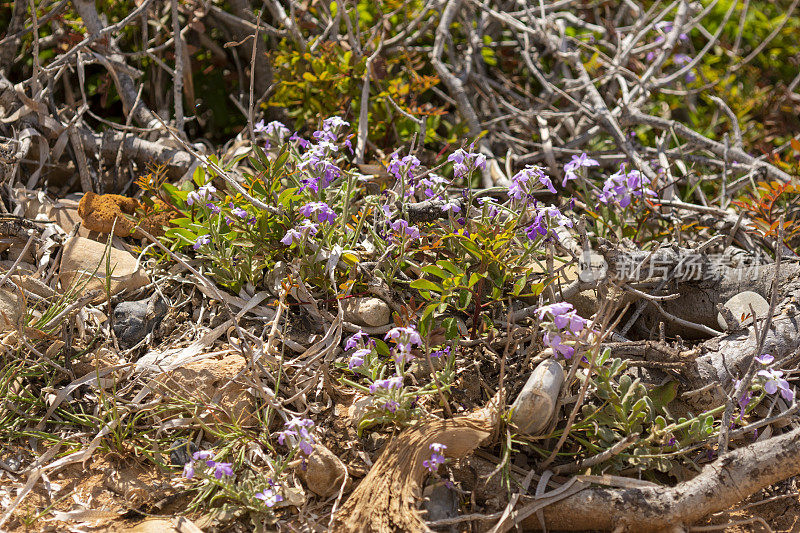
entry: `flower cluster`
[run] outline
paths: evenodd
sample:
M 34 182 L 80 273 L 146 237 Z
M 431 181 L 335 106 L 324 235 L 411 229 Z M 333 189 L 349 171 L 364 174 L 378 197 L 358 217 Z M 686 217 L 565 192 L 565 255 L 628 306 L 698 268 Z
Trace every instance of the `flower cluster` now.
M 195 463 L 202 460 L 207 468 L 213 468 L 213 474 L 215 478 L 219 480 L 224 476 L 232 476 L 233 474 L 232 463 L 228 463 L 216 461 L 213 458 L 214 454 L 210 451 L 205 450 L 196 452 L 192 455 L 192 460 L 184 465 L 184 476 L 188 479 L 192 479 L 195 474 L 196 467 Z
M 211 241 L 211 236 L 208 234 L 204 235 L 202 235 L 197 237 L 197 238 L 192 246 L 195 251 L 199 250 L 201 246 L 209 244 Z
M 433 443 L 428 447 L 432 451 L 430 459 L 423 461 L 423 466 L 431 473 L 435 473 L 438 469 L 438 465 L 445 463 L 445 457 L 442 455 L 447 446 L 439 443 Z
M 338 215 L 334 212 L 328 204 L 324 202 L 311 202 L 300 207 L 298 211 L 300 214 L 309 219 L 316 215 L 318 223 L 324 223 L 333 224 Z
M 411 239 L 419 239 L 421 236 L 419 229 L 413 225 L 409 225 L 408 221 L 403 219 L 399 219 L 391 223 L 392 229 L 397 233 L 402 236 L 403 235 Z
M 598 166 L 599 162 L 594 159 L 588 157 L 586 153 L 582 153 L 580 156 L 574 155 L 572 156 L 572 160 L 564 165 L 564 169 L 565 175 L 561 186 L 566 186 L 567 182 L 578 178 L 577 170 L 583 167 Z
M 300 157 L 298 168 L 306 173 L 305 177 L 300 180 L 301 190 L 309 189 L 315 193 L 327 187 L 343 173 L 330 159 L 331 155 L 339 150 L 337 144 L 339 131 L 350 124 L 339 117 L 329 117 L 323 121 L 322 129 L 314 132 L 312 136 L 318 143 L 312 144 L 308 141 L 294 135 L 289 139 L 297 142 L 300 147 L 307 150 Z M 345 140 L 343 144 L 350 147 L 350 140 Z
M 486 158 L 483 154 L 475 152 L 469 152 L 459 148 L 448 157 L 448 161 L 454 163 L 453 167 L 454 177 L 466 177 L 473 171 L 478 168 L 485 169 L 486 165 Z M 472 151 L 473 147 L 471 144 L 470 148 Z
M 201 204 L 211 199 L 212 198 L 212 194 L 216 192 L 217 190 L 213 185 L 210 184 L 200 187 L 195 191 L 190 192 L 187 197 L 186 202 L 187 205 L 192 206 L 196 203 Z
M 421 164 L 419 159 L 413 155 L 409 155 L 399 158 L 394 154 L 386 170 L 395 177 L 398 181 L 409 180 L 413 178 L 412 171 L 418 168 Z M 413 193 L 413 189 L 410 189 L 405 193 L 410 196 Z
M 571 358 L 574 353 L 574 348 L 563 343 L 565 336 L 577 336 L 584 330 L 587 325 L 588 321 L 577 314 L 572 305 L 566 302 L 560 302 L 540 307 L 536 310 L 539 320 L 544 320 L 546 315 L 550 315 L 553 321 L 553 325 L 556 331 L 548 331 L 543 335 L 543 343 L 553 349 L 554 354 L 561 354 L 567 359 Z
M 372 354 L 372 347 L 375 343 L 362 329 L 346 341 L 344 349 L 347 350 L 358 348 L 351 354 L 348 367 L 351 370 L 364 364 L 365 358 Z
M 394 340 L 397 345 L 395 354 L 395 358 L 398 362 L 411 360 L 412 356 L 411 353 L 412 345 L 421 345 L 422 341 L 420 335 L 412 325 L 408 327 L 397 327 L 393 328 L 385 335 L 384 340 Z
M 551 180 L 545 173 L 542 167 L 535 165 L 527 165 L 524 169 L 520 171 L 511 178 L 511 183 L 508 188 L 508 196 L 516 200 L 520 200 L 527 197 L 532 192 L 532 181 L 538 181 L 548 189 L 552 194 L 557 192 Z
M 319 229 L 319 224 L 312 222 L 309 220 L 304 220 L 298 226 L 289 229 L 280 241 L 282 243 L 289 246 L 294 242 L 298 242 L 307 239 L 310 235 L 312 236 L 317 234 Z
M 389 390 L 402 388 L 403 384 L 403 380 L 402 376 L 394 376 L 394 377 L 383 379 L 377 380 L 372 383 L 369 388 L 370 392 L 374 394 L 377 390 L 382 389 Z
M 254 133 L 265 133 L 269 136 L 275 138 L 279 143 L 283 143 L 286 136 L 290 135 L 291 131 L 282 123 L 278 121 L 273 121 L 266 125 L 263 119 L 254 125 Z M 269 148 L 269 142 L 265 147 Z
M 307 456 L 312 453 L 315 440 L 308 429 L 314 426 L 313 420 L 296 417 L 285 423 L 286 429 L 278 433 L 278 441 L 282 446 L 288 438 L 290 442 L 296 439 L 298 448 Z
M 545 206 L 543 207 L 537 207 L 533 222 L 525 229 L 527 235 L 530 240 L 534 240 L 541 236 L 543 237 L 548 235 L 549 229 L 553 223 L 560 226 L 573 227 L 573 222 L 557 208 L 553 206 Z
M 631 204 L 633 196 L 640 197 L 644 195 L 655 195 L 654 191 L 644 186 L 641 173 L 637 170 L 632 170 L 626 173 L 625 168 L 625 163 L 622 163 L 618 172 L 608 177 L 605 182 L 602 193 L 597 197 L 602 203 L 607 204 L 611 202 L 616 202 L 622 207 L 626 207 Z
M 449 183 L 447 179 L 434 173 L 431 173 L 426 176 L 419 179 L 413 186 L 415 190 L 423 189 L 423 193 L 426 198 L 443 197 L 445 187 Z

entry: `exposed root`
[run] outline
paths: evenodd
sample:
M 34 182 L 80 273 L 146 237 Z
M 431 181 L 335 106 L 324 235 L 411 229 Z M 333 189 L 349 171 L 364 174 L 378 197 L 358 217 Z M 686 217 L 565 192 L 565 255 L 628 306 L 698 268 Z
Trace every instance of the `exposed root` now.
M 499 423 L 498 401 L 496 397 L 484 408 L 469 415 L 417 425 L 404 431 L 389 443 L 372 468 L 337 514 L 333 530 L 343 532 L 382 532 L 401 531 L 405 532 L 430 531 L 417 510 L 417 505 L 421 501 L 422 485 L 427 473 L 422 463 L 431 456 L 429 445 L 435 442 L 446 445 L 445 456 L 451 458 L 462 458 L 490 439 Z

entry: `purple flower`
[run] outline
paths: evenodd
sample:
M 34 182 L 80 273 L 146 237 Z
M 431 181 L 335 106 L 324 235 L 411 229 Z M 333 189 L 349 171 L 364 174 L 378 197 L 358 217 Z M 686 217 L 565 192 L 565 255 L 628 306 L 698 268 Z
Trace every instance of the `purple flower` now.
M 555 334 L 551 335 L 550 332 L 546 332 L 543 337 L 543 343 L 553 349 L 554 353 L 563 355 L 566 359 L 570 359 L 574 353 L 574 348 L 562 343 L 562 336 Z
M 260 133 L 266 131 L 265 121 L 261 118 L 254 126 L 254 132 L 256 133 Z
M 385 379 L 377 380 L 372 383 L 369 388 L 370 393 L 375 393 L 379 389 L 384 389 L 389 390 L 394 389 L 398 389 L 402 388 L 403 384 L 403 380 L 402 376 L 397 376 Z
M 600 162 L 588 157 L 586 153 L 583 153 L 579 156 L 573 155 L 571 161 L 564 165 L 565 176 L 561 186 L 566 186 L 567 182 L 579 178 L 575 171 L 580 167 L 598 166 Z
M 301 137 L 296 133 L 289 138 L 290 141 L 295 141 L 301 148 L 306 149 L 310 146 L 311 142 Z
M 431 358 L 436 358 L 444 356 L 448 356 L 450 352 L 450 346 L 447 346 L 441 350 L 435 351 L 430 353 Z
M 772 363 L 774 361 L 774 357 L 770 354 L 763 354 L 763 355 L 755 357 L 755 360 L 760 363 L 764 365 L 768 365 Z
M 461 206 L 459 201 L 455 199 L 450 199 L 442 205 L 441 209 L 445 212 L 451 211 L 454 213 L 461 212 Z
M 691 58 L 688 55 L 680 53 L 675 55 L 673 58 L 673 62 L 677 65 L 681 66 L 691 62 Z
M 278 121 L 272 121 L 263 130 L 269 135 L 273 135 L 282 143 L 285 137 L 292 132 L 282 123 Z M 263 121 L 260 122 L 263 124 Z
M 508 192 L 509 197 L 519 200 L 529 193 L 529 186 L 528 182 L 534 178 L 547 188 L 552 193 L 557 193 L 550 179 L 545 173 L 542 167 L 535 165 L 528 165 L 523 169 L 512 177 Z
M 280 242 L 288 246 L 290 246 L 294 242 L 302 240 L 302 233 L 291 227 L 280 241 Z
M 298 447 L 304 454 L 308 455 L 314 450 L 312 445 L 315 441 L 314 437 L 310 434 L 309 430 L 314 424 L 313 420 L 295 417 L 285 423 L 286 429 L 278 433 L 278 442 L 283 445 L 288 437 L 294 437 L 298 439 Z
M 209 202 L 205 204 L 206 207 L 210 209 L 213 214 L 218 214 L 221 212 L 221 208 L 217 205 L 211 202 Z
M 397 401 L 391 400 L 384 403 L 383 408 L 394 414 L 399 406 L 399 404 Z
M 361 367 L 364 363 L 364 358 L 371 354 L 371 349 L 363 348 L 355 351 L 351 356 L 347 367 L 351 370 L 356 367 Z
M 544 319 L 545 314 L 550 313 L 553 317 L 553 321 L 556 328 L 561 329 L 567 328 L 573 333 L 578 333 L 584 329 L 587 324 L 587 320 L 578 315 L 571 304 L 565 302 L 561 302 L 540 307 L 536 311 L 540 320 Z
M 482 153 L 468 152 L 463 149 L 458 149 L 448 157 L 448 161 L 454 163 L 453 168 L 455 177 L 464 177 L 477 168 L 486 168 L 486 158 Z
M 315 214 L 319 223 L 327 222 L 332 225 L 338 215 L 331 209 L 329 205 L 324 202 L 312 202 L 302 206 L 298 210 L 299 213 L 307 218 L 312 218 Z
M 183 475 L 188 479 L 192 479 L 194 477 L 195 471 L 194 467 L 194 463 L 195 462 L 191 461 L 184 465 Z
M 347 340 L 344 347 L 345 350 L 349 350 L 358 346 L 359 341 L 363 341 L 369 338 L 367 334 L 362 330 L 361 330 L 349 338 Z
M 574 310 L 573 305 L 567 302 L 559 302 L 539 307 L 535 311 L 539 317 L 540 321 L 544 319 L 545 314 L 549 313 L 554 316 L 559 316 L 564 315 Z
M 526 233 L 529 239 L 534 240 L 540 236 L 546 236 L 548 232 L 549 224 L 554 222 L 560 226 L 573 227 L 573 221 L 561 213 L 556 207 L 550 206 L 545 206 L 537 208 L 533 223 L 526 228 Z
M 646 55 L 646 60 L 647 62 L 651 62 L 655 59 L 656 55 L 655 52 L 651 51 L 648 51 Z
M 198 237 L 193 245 L 193 248 L 196 252 L 203 245 L 208 245 L 211 241 L 211 239 L 210 235 L 206 234 Z
M 398 159 L 395 153 L 390 161 L 389 165 L 387 167 L 387 171 L 394 176 L 397 180 L 401 180 L 404 178 L 411 178 L 412 176 L 411 172 L 419 167 L 421 163 L 418 158 L 412 155 L 408 155 Z
M 219 480 L 224 476 L 232 476 L 233 474 L 232 463 L 215 462 L 214 467 L 214 474 L 215 478 Z
M 432 443 L 429 448 L 432 452 L 430 459 L 423 461 L 423 465 L 431 474 L 437 471 L 439 465 L 445 463 L 445 457 L 442 455 L 447 446 L 439 443 Z
M 531 240 L 535 240 L 540 236 L 546 236 L 548 232 L 548 227 L 547 222 L 544 218 L 544 213 L 538 212 L 533 222 L 525 229 L 527 237 Z
M 764 385 L 764 390 L 769 394 L 774 394 L 779 390 L 782 397 L 789 402 L 793 401 L 795 394 L 788 381 L 782 378 L 783 372 L 778 370 L 771 369 L 767 370 L 761 370 L 756 374 L 767 379 Z
M 633 196 L 640 197 L 644 195 L 655 195 L 655 192 L 644 185 L 641 174 L 638 170 L 632 170 L 626 173 L 625 168 L 625 163 L 621 163 L 619 171 L 606 179 L 602 192 L 598 197 L 600 202 L 607 204 L 613 201 L 618 203 L 622 207 L 626 207 L 631 204 Z
M 248 217 L 248 213 L 245 209 L 238 207 L 236 207 L 231 210 L 232 214 L 242 219 L 244 219 Z
M 409 224 L 405 219 L 399 219 L 391 224 L 393 230 L 399 234 L 408 236 L 411 239 L 419 239 L 421 235 L 417 227 Z
M 741 398 L 739 398 L 737 402 L 740 408 L 740 417 L 744 415 L 745 409 L 752 399 L 752 395 L 750 391 L 745 391 Z M 741 381 L 740 380 L 736 380 L 733 387 L 734 393 L 740 385 Z
M 212 185 L 209 184 L 201 187 L 196 190 L 189 193 L 186 201 L 187 205 L 191 206 L 195 203 L 201 204 L 210 198 L 212 193 L 216 192 L 216 188 Z
M 341 127 L 348 127 L 350 123 L 337 116 L 332 117 L 326 118 L 323 122 L 323 129 L 329 131 L 337 129 Z
M 393 328 L 386 333 L 384 340 L 388 340 L 392 339 L 396 340 L 398 347 L 403 351 L 407 352 L 411 350 L 411 344 L 420 346 L 422 342 L 419 334 L 413 326 L 407 327 L 397 327 Z
M 263 491 L 264 492 L 254 494 L 256 498 L 262 500 L 267 507 L 271 508 L 279 502 L 283 501 L 283 497 L 272 489 L 268 488 Z
M 279 242 L 289 246 L 294 242 L 298 242 L 307 239 L 309 235 L 315 235 L 318 231 L 319 225 L 309 220 L 304 220 L 295 228 L 290 228 Z

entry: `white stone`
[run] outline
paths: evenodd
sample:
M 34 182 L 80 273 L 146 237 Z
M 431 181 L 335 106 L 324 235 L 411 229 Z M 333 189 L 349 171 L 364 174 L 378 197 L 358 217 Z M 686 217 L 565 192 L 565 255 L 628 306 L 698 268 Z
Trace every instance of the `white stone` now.
M 106 244 L 80 237 L 72 237 L 65 243 L 60 266 L 59 277 L 62 287 L 65 291 L 75 283 L 87 283 L 80 292 L 85 293 L 92 290 L 104 288 L 106 271 Z M 109 259 L 112 270 L 110 283 L 112 295 L 125 291 L 133 291 L 149 283 L 149 279 L 142 269 L 137 267 L 136 257 L 129 252 L 111 247 L 109 251 Z
M 744 291 L 737 294 L 725 302 L 724 306 L 731 311 L 735 319 L 739 321 L 739 325 L 746 326 L 753 322 L 753 310 L 758 319 L 765 318 L 769 310 L 769 304 L 764 297 L 757 293 L 750 291 Z M 717 320 L 720 326 L 725 329 L 727 325 L 721 313 L 718 313 Z
M 344 310 L 344 316 L 345 320 L 360 326 L 375 327 L 379 327 L 389 324 L 391 319 L 391 311 L 387 303 L 378 298 L 372 297 L 358 297 L 345 299 L 342 303 Z

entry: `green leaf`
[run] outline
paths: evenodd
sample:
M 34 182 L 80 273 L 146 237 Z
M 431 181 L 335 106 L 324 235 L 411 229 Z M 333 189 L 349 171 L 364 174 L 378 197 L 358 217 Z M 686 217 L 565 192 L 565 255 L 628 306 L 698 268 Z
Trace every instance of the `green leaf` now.
M 455 275 L 460 275 L 465 271 L 461 268 L 460 268 L 450 261 L 448 260 L 438 260 L 436 263 L 438 266 L 449 271 L 450 272 Z
M 258 145 L 254 144 L 253 149 L 257 156 L 259 160 L 265 168 L 265 171 L 269 171 L 271 167 L 271 163 L 268 157 Z
M 198 239 L 198 235 L 184 228 L 177 227 L 177 228 L 174 227 L 167 230 L 164 237 L 171 239 L 179 238 L 187 243 L 192 244 Z
M 423 279 L 419 279 L 414 281 L 410 285 L 410 287 L 415 289 L 432 291 L 440 293 L 442 292 L 442 287 L 439 285 L 431 281 Z
M 248 159 L 253 167 L 259 172 L 263 173 L 267 172 L 265 168 L 257 158 L 255 157 L 250 156 Z
M 422 271 L 429 274 L 434 275 L 442 279 L 446 279 L 450 277 L 450 273 L 442 268 L 436 265 L 428 265 L 421 268 Z
M 454 316 L 449 316 L 442 321 L 442 325 L 445 330 L 445 335 L 446 339 L 451 340 L 457 338 L 459 335 L 457 321 Z
M 202 166 L 198 166 L 195 170 L 193 174 L 193 181 L 199 186 L 205 185 L 206 178 L 205 175 L 205 171 Z
M 471 291 L 461 291 L 458 296 L 458 300 L 457 309 L 465 310 L 469 305 L 471 301 L 473 296 Z
M 476 273 L 474 272 L 470 275 L 469 280 L 467 285 L 470 289 L 471 288 L 484 276 L 480 276 Z
M 475 243 L 467 239 L 461 239 L 459 241 L 466 251 L 476 259 L 480 260 L 482 256 L 481 251 Z
M 674 400 L 677 395 L 678 383 L 677 381 L 670 381 L 662 385 L 653 388 L 648 394 L 651 399 L 658 410 L 662 411 L 664 407 Z
M 435 302 L 427 305 L 427 306 L 424 310 L 420 318 L 420 320 L 424 320 L 429 316 L 435 311 L 439 304 L 439 302 Z
M 290 155 L 286 148 L 284 147 L 273 165 L 274 172 L 273 173 L 273 180 L 275 176 L 275 172 L 279 170 L 283 170 L 284 166 Z
M 527 275 L 523 274 L 520 278 L 515 281 L 511 294 L 514 296 L 519 296 L 521 292 L 524 288 L 527 282 Z

